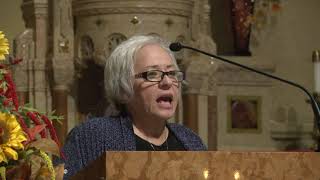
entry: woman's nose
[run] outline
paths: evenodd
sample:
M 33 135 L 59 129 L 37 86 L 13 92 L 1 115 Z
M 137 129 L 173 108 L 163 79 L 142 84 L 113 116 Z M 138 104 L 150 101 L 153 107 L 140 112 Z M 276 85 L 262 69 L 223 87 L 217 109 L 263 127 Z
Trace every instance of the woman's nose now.
M 162 87 L 166 88 L 166 87 L 170 88 L 171 87 L 173 83 L 173 79 L 170 78 L 166 75 L 164 75 L 162 79 L 159 83 L 159 86 Z

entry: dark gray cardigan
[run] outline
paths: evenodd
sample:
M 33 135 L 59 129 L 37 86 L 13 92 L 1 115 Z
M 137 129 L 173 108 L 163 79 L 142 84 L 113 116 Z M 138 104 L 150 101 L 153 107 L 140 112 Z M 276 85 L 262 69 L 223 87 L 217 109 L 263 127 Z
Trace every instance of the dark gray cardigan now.
M 92 161 L 96 159 L 106 151 L 135 151 L 136 149 L 135 138 L 130 117 L 126 116 L 118 116 L 116 117 L 109 117 L 95 118 L 87 121 L 79 126 L 75 127 L 70 133 L 63 149 L 66 159 L 63 163 L 65 163 L 65 172 L 64 179 L 67 179 L 86 166 Z M 206 150 L 206 148 L 199 137 L 189 129 L 181 125 L 177 124 L 168 123 L 167 126 L 182 143 L 186 150 L 198 151 L 199 150 Z

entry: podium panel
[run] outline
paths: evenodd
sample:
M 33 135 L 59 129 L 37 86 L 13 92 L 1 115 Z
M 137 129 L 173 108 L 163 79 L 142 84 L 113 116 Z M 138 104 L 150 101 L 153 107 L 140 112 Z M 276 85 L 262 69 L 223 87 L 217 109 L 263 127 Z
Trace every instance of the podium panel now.
M 144 179 L 161 180 L 165 179 L 170 180 L 203 180 L 207 179 L 222 180 L 320 180 L 320 153 L 310 152 L 238 152 L 212 151 L 186 151 L 178 151 L 156 152 L 152 151 L 144 152 L 125 151 L 122 152 L 108 151 L 87 167 L 74 176 L 73 179 L 101 179 L 116 180 L 135 179 L 140 180 Z

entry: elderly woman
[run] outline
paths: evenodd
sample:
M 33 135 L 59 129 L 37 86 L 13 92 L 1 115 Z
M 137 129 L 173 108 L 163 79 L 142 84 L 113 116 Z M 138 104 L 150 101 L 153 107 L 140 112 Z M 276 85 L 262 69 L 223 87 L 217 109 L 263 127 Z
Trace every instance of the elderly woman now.
M 184 79 L 184 73 L 180 72 L 173 54 L 168 48 L 168 44 L 158 37 L 152 36 L 134 36 L 117 47 L 110 56 L 105 65 L 105 89 L 109 100 L 118 111 L 118 114 L 114 116 L 91 119 L 72 130 L 64 147 L 64 151 L 66 156 L 65 165 L 65 179 L 73 175 L 79 170 L 85 167 L 89 162 L 94 160 L 107 151 L 146 151 L 199 150 L 205 150 L 206 148 L 199 137 L 190 130 L 183 126 L 178 124 L 169 123 L 166 121 L 174 116 L 180 95 L 181 87 L 181 83 Z

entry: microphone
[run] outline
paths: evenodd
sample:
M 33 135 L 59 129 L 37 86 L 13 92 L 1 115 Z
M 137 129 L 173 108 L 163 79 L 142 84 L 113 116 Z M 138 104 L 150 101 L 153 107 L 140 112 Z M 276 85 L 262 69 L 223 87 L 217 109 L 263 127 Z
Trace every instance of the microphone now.
M 179 51 L 183 48 L 181 44 L 177 42 L 173 43 L 171 43 L 169 47 L 171 51 L 175 51 L 173 52 Z
M 171 51 L 179 51 L 184 48 L 185 49 L 189 49 L 206 55 L 210 57 L 213 57 L 217 59 L 240 67 L 256 73 L 282 82 L 298 88 L 306 93 L 310 100 L 310 101 L 315 118 L 315 122 L 318 129 L 316 130 L 320 131 L 320 112 L 319 107 L 316 101 L 309 91 L 307 89 L 300 85 L 291 81 L 282 78 L 263 72 L 244 65 L 238 63 L 219 56 L 211 54 L 207 52 L 191 47 L 183 45 L 182 44 L 178 42 L 173 42 L 175 43 L 171 43 L 169 47 Z M 316 152 L 320 152 L 320 142 L 318 139 Z

